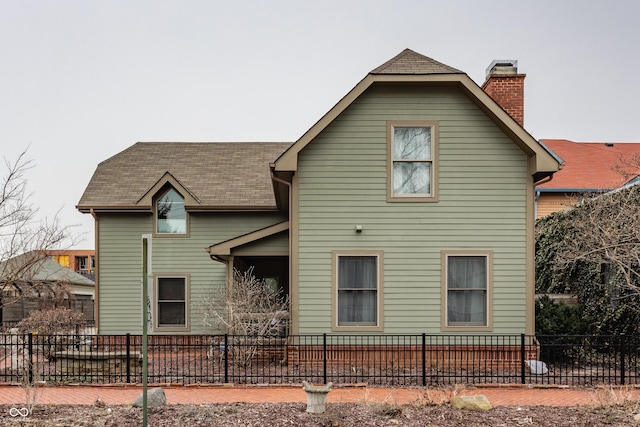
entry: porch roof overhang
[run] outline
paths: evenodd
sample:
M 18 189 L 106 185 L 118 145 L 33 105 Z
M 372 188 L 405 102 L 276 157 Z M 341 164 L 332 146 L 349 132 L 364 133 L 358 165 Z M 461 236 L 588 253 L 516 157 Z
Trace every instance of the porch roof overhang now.
M 257 230 L 210 246 L 205 249 L 213 260 L 227 263 L 234 249 L 239 247 L 279 233 L 289 229 L 289 221 L 285 221 L 280 223 Z

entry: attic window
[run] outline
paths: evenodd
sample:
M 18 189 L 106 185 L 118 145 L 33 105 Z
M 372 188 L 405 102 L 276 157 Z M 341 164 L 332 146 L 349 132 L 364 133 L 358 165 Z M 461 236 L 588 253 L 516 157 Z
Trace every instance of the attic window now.
M 156 233 L 168 235 L 183 235 L 187 234 L 187 217 L 184 199 L 175 189 L 170 188 L 157 199 L 155 204 L 156 222 Z

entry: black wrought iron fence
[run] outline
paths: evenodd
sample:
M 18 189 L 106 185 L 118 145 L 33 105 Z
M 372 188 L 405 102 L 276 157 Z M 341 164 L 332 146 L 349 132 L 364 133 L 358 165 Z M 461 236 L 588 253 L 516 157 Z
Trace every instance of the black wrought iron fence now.
M 303 380 L 319 383 L 419 386 L 436 386 L 458 384 L 555 384 L 562 385 L 639 384 L 640 336 L 553 336 L 501 335 L 422 335 L 302 335 L 283 337 L 267 337 L 220 335 L 175 336 L 165 335 L 148 337 L 148 382 L 162 384 L 300 384 Z M 44 381 L 50 383 L 140 383 L 142 379 L 142 337 L 135 335 L 30 335 L 0 334 L 0 382 Z

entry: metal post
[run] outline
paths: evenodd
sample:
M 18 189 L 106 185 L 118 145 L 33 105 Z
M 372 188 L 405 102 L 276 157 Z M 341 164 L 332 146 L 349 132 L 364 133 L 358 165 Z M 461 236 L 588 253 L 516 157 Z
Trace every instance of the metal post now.
M 621 385 L 625 385 L 626 379 L 626 365 L 625 361 L 626 355 L 626 337 L 624 333 L 620 334 L 620 373 Z
M 126 336 L 126 382 L 129 383 L 131 382 L 130 373 L 131 375 L 130 368 L 130 364 L 131 366 L 130 359 L 130 333 L 127 333 Z
M 28 363 L 28 379 L 29 385 L 33 384 L 33 375 L 34 377 L 33 370 L 33 338 L 34 332 L 30 332 L 28 336 L 28 354 L 29 358 Z
M 426 334 L 422 332 L 422 350 L 421 348 L 422 354 L 422 383 L 423 387 L 426 386 Z
M 143 362 L 142 370 L 143 396 L 143 427 L 147 427 L 147 418 L 148 400 L 147 396 L 148 370 L 148 345 L 147 341 L 148 313 L 147 305 L 148 299 L 148 249 L 149 251 L 148 244 L 150 240 L 150 235 L 143 235 L 142 238 L 143 259 L 142 278 L 143 298 L 142 305 L 143 305 L 142 312 L 142 327 L 143 333 L 142 340 Z
M 326 333 L 323 333 L 323 384 L 327 384 L 327 337 Z
M 525 356 L 526 358 L 525 351 L 525 334 L 521 334 L 520 357 L 521 361 L 520 359 L 521 379 L 521 384 L 525 384 Z
M 224 373 L 225 383 L 229 383 L 228 374 L 228 361 L 229 347 L 228 334 L 224 334 L 224 354 Z

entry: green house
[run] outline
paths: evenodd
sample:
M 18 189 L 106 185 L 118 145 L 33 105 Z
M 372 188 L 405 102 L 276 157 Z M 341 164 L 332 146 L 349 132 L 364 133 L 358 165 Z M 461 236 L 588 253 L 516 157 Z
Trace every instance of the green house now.
M 559 169 L 558 161 L 523 128 L 519 108 L 499 89 L 524 78 L 511 64 L 496 63 L 482 89 L 463 72 L 407 49 L 367 75 L 309 130 L 294 143 L 138 143 L 99 164 L 77 207 L 95 218 L 97 263 L 96 286 L 96 320 L 100 334 L 140 333 L 142 320 L 141 235 L 151 235 L 152 282 L 150 286 L 152 333 L 204 334 L 201 302 L 229 280 L 233 270 L 253 267 L 256 275 L 288 293 L 290 300 L 290 334 L 346 333 L 492 333 L 497 334 L 534 333 L 534 187 Z M 514 96 L 522 104 L 522 90 Z

